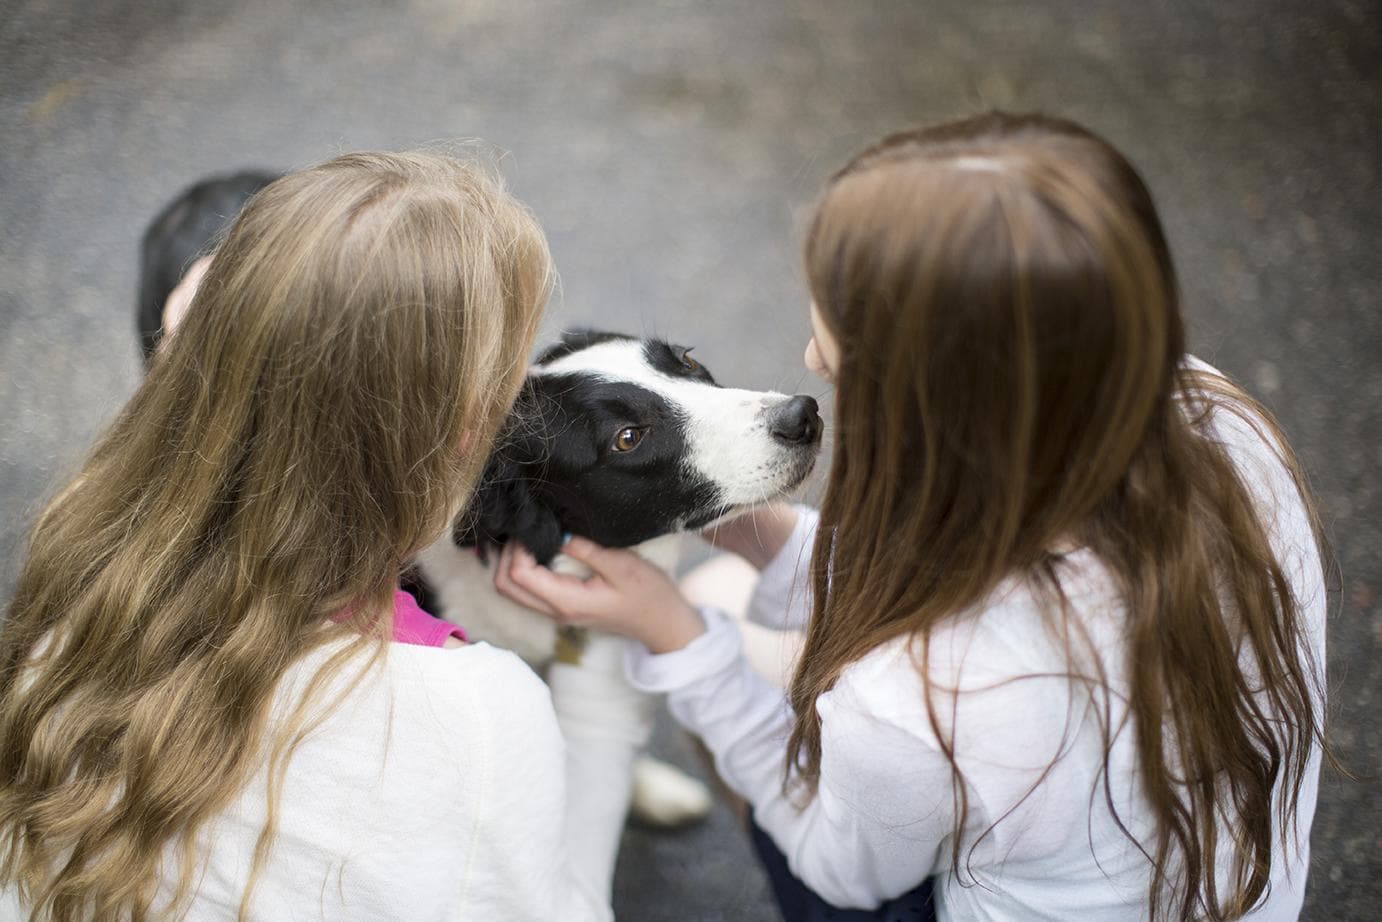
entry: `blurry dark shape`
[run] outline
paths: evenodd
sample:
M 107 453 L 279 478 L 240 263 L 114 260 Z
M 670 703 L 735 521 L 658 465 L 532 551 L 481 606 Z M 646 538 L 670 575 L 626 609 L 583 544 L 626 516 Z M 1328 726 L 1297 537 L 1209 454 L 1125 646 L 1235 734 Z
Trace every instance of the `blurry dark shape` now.
M 145 232 L 141 248 L 140 285 L 136 315 L 143 357 L 146 364 L 151 360 L 163 332 L 163 310 L 168 297 L 191 263 L 212 248 L 252 196 L 280 175 L 258 169 L 206 178 L 185 189 L 164 207 Z

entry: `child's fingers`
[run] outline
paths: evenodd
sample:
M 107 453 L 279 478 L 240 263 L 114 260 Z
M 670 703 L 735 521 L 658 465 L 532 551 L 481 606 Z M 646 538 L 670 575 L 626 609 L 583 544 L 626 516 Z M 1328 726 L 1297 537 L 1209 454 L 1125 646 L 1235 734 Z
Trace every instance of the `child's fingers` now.
M 512 573 L 520 547 L 512 541 L 503 547 L 497 560 L 493 577 L 494 586 L 500 594 L 512 600 L 551 617 L 559 618 L 557 611 L 547 602 L 515 582 Z
M 588 566 L 608 582 L 619 582 L 621 578 L 627 575 L 632 566 L 641 561 L 633 552 L 621 549 L 609 549 L 580 536 L 572 536 L 562 548 L 562 552 Z
M 563 621 L 569 621 L 586 616 L 599 607 L 592 604 L 593 587 L 589 581 L 570 575 L 557 573 L 541 565 L 524 548 L 515 550 L 512 563 L 508 568 L 508 577 L 516 588 L 543 601 L 545 611 Z

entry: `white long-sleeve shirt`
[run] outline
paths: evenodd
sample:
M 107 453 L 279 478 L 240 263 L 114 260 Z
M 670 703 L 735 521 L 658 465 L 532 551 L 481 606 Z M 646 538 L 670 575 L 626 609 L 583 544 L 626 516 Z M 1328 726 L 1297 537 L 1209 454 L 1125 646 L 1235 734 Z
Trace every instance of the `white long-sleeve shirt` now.
M 547 687 L 516 655 L 479 642 L 455 649 L 390 643 L 382 665 L 346 695 L 342 679 L 321 698 L 331 705 L 327 718 L 294 752 L 282 786 L 274 846 L 254 891 L 249 918 L 277 922 L 448 922 L 452 920 L 599 920 L 612 920 L 611 908 L 573 875 L 566 855 L 564 749 Z M 200 851 L 205 861 L 186 922 L 234 921 L 265 812 L 266 773 L 261 770 L 236 800 L 200 833 Z M 277 690 L 276 712 L 285 713 L 327 651 L 318 651 L 290 669 Z M 0 891 L 0 921 L 28 919 L 11 892 Z
M 958 874 L 950 874 L 956 805 L 950 769 L 923 706 L 924 686 L 906 639 L 884 644 L 847 668 L 832 689 L 818 698 L 822 754 L 817 795 L 800 809 L 783 794 L 783 759 L 792 717 L 784 695 L 752 670 L 739 651 L 739 634 L 721 613 L 705 609 L 708 632 L 681 651 L 657 656 L 631 644 L 627 665 L 632 682 L 645 690 L 669 692 L 672 714 L 707 743 L 726 782 L 753 805 L 755 819 L 783 851 L 793 872 L 827 901 L 843 907 L 874 907 L 936 874 L 939 920 L 1082 920 L 1122 922 L 1145 917 L 1150 864 L 1109 815 L 1100 774 L 1104 754 L 1098 721 L 1083 687 L 1058 676 L 1068 671 L 1063 646 L 1053 638 L 1031 589 L 1013 579 L 982 605 L 933 633 L 928 665 L 942 728 L 952 739 L 969 800 Z M 1325 594 L 1321 569 L 1303 503 L 1273 449 L 1237 416 L 1217 410 L 1213 422 L 1272 527 L 1272 540 L 1302 607 L 1307 634 L 1302 645 L 1323 672 Z M 1093 553 L 1080 549 L 1066 556 L 1059 573 L 1075 615 L 1092 640 L 1113 691 L 1111 726 L 1120 727 L 1129 677 L 1122 638 L 1125 609 L 1109 573 Z M 776 627 L 801 628 L 809 612 L 806 572 L 817 517 L 805 509 L 791 538 L 760 575 L 749 616 Z M 1311 753 L 1287 847 L 1278 840 L 1273 853 L 1270 896 L 1251 917 L 1256 922 L 1294 920 L 1300 912 L 1308 863 L 1308 837 L 1317 794 L 1319 752 Z M 1153 831 L 1151 815 L 1137 788 L 1134 732 L 1124 727 L 1109 751 L 1109 794 L 1124 825 L 1146 845 Z

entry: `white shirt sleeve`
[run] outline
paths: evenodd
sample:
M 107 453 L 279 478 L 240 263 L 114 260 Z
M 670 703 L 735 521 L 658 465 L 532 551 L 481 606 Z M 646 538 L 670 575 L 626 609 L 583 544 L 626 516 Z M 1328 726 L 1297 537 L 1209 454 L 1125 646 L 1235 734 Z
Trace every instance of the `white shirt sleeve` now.
M 761 571 L 747 610 L 747 620 L 778 630 L 800 630 L 805 628 L 811 614 L 810 563 L 812 550 L 819 523 L 819 511 L 803 505 L 795 505 L 798 515 L 797 523 L 785 544 Z
M 630 682 L 649 692 L 669 692 L 669 707 L 678 720 L 707 743 L 724 782 L 754 805 L 754 818 L 782 850 L 793 873 L 828 902 L 841 907 L 872 908 L 917 886 L 934 868 L 938 847 L 953 828 L 953 805 L 950 766 L 939 749 L 880 715 L 846 672 L 836 687 L 819 699 L 822 756 L 818 790 L 800 809 L 783 789 L 783 763 L 792 717 L 785 695 L 753 671 L 739 651 L 739 634 L 721 612 L 705 609 L 708 631 L 680 651 L 656 656 L 633 644 L 628 653 Z

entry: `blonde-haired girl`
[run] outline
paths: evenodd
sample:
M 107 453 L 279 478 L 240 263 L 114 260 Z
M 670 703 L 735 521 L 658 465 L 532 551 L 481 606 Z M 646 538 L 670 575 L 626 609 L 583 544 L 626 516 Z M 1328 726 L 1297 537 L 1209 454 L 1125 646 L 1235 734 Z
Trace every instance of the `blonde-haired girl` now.
M 567 622 L 594 625 L 639 639 L 628 664 L 635 685 L 670 692 L 672 713 L 707 742 L 726 781 L 751 804 L 763 854 L 788 919 L 922 919 L 931 875 L 940 920 L 1296 919 L 1302 902 L 1322 751 L 1325 589 L 1316 521 L 1294 459 L 1267 412 L 1207 365 L 1187 356 L 1175 272 L 1152 201 L 1137 173 L 1105 140 L 1062 119 L 993 114 L 896 135 L 861 153 L 830 180 L 804 244 L 814 335 L 806 361 L 837 384 L 834 458 L 821 513 L 773 506 L 718 529 L 714 540 L 763 566 L 750 611 L 806 636 L 786 695 L 748 666 L 734 625 L 711 608 L 696 612 L 673 586 L 630 555 L 573 540 L 565 550 L 597 571 L 586 583 L 550 573 L 513 550 L 500 562 L 500 589 Z
M 285 176 L 255 195 L 216 252 L 179 328 L 76 477 L 40 515 L 0 638 L 0 916 L 60 922 L 163 919 L 608 919 L 610 909 L 573 879 L 564 856 L 562 746 L 545 686 L 516 657 L 482 644 L 466 645 L 395 589 L 406 559 L 440 534 L 471 492 L 520 381 L 552 277 L 546 242 L 534 219 L 485 168 L 433 154 L 355 153 Z

